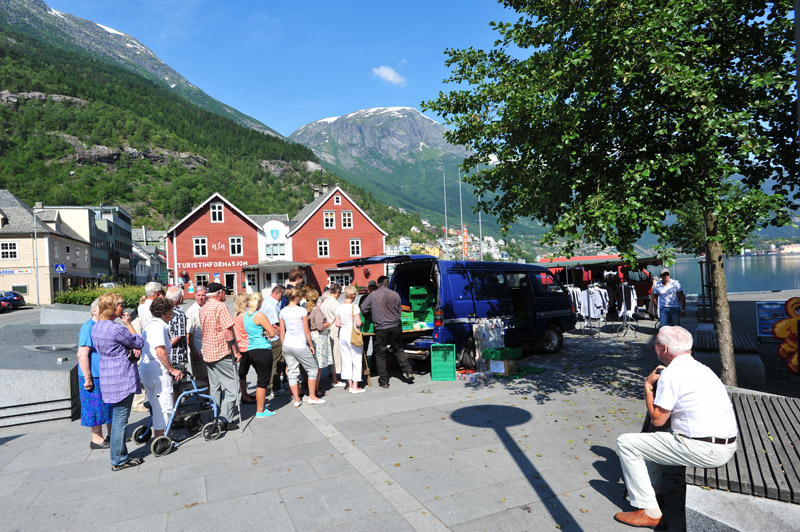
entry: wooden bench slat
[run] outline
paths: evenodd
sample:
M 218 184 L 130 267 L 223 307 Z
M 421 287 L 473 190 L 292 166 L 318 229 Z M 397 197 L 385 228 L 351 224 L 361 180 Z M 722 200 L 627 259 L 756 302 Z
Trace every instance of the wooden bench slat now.
M 750 430 L 755 444 L 754 453 L 757 457 L 760 475 L 760 480 L 763 485 L 765 492 L 765 496 L 769 498 L 778 499 L 779 493 L 779 488 L 775 477 L 772 472 L 775 467 L 780 468 L 780 466 L 769 438 L 768 430 L 757 405 L 761 401 L 760 397 L 752 396 L 748 396 L 747 400 L 754 425 L 756 431 Z
M 800 410 L 800 400 L 780 397 L 773 400 L 775 417 L 772 421 L 781 427 L 776 429 L 777 433 L 775 440 L 776 450 L 782 462 L 784 474 L 792 492 L 790 501 L 800 504 L 800 449 L 794 442 L 800 442 L 800 419 L 798 419 L 798 410 Z
M 756 493 L 752 479 L 751 470 L 756 470 L 757 466 L 756 458 L 752 453 L 752 439 L 748 427 L 748 420 L 746 413 L 747 409 L 743 406 L 741 394 L 734 394 L 732 398 L 735 412 L 739 429 L 740 444 L 737 449 L 735 456 L 740 481 L 739 488 L 741 493 L 748 494 L 763 495 L 763 493 Z
M 784 472 L 783 464 L 788 456 L 780 450 L 780 439 L 783 427 L 775 424 L 773 420 L 776 416 L 775 406 L 770 396 L 750 396 L 749 401 L 758 422 L 763 423 L 764 429 L 762 436 L 762 441 L 769 468 L 763 473 L 766 481 L 769 474 L 777 487 L 776 499 L 787 502 L 791 500 L 791 491 Z

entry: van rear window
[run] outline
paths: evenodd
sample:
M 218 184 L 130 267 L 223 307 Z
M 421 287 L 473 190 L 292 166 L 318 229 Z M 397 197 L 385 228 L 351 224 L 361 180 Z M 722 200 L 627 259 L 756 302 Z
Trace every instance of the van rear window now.
M 509 287 L 503 272 L 471 272 L 472 282 L 475 299 L 480 301 L 487 300 L 498 300 L 511 298 Z

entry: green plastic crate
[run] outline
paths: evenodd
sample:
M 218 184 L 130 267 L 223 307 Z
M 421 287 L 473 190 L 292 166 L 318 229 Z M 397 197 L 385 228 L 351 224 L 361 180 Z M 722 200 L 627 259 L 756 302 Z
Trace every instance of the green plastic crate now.
M 410 305 L 413 311 L 417 311 L 426 309 L 434 306 L 435 301 L 435 297 L 432 295 L 424 297 L 410 297 Z
M 362 313 L 361 316 L 362 324 L 361 329 L 363 333 L 374 333 L 374 325 L 369 318 L 365 317 Z
M 507 360 L 518 359 L 522 357 L 522 348 L 514 348 L 504 347 L 502 348 L 495 348 L 483 349 L 481 353 L 481 358 L 489 360 Z
M 456 356 L 454 344 L 433 344 L 431 347 L 431 353 L 430 357 L 431 363 L 431 381 L 456 381 Z
M 413 312 L 414 320 L 417 322 L 421 322 L 430 323 L 434 321 L 434 312 L 433 308 L 429 308 Z
M 425 297 L 434 295 L 435 288 L 432 286 L 410 286 L 409 289 L 409 298 L 412 299 L 419 297 Z

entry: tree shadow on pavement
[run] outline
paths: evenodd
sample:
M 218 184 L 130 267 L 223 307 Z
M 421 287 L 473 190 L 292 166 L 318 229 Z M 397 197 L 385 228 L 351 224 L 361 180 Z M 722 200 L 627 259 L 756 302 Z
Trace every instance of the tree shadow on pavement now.
M 491 380 L 470 382 L 465 385 L 470 388 L 479 389 L 502 383 L 511 394 L 528 397 L 540 404 L 553 400 L 553 396 L 574 395 L 588 388 L 620 398 L 638 399 L 642 398 L 642 384 L 645 378 L 658 364 L 653 348 L 654 338 L 652 334 L 639 333 L 638 338 L 624 337 L 615 333 L 600 332 L 589 336 L 570 333 L 566 334 L 563 350 L 555 355 L 534 355 L 518 361 L 518 369 L 522 376 L 518 378 L 503 378 L 498 376 Z M 536 369 L 545 368 L 541 373 L 533 373 Z

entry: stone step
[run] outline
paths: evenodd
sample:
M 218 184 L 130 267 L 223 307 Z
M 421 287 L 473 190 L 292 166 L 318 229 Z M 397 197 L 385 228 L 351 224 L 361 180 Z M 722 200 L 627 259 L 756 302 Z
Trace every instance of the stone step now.
M 71 418 L 71 402 L 69 398 L 61 400 L 39 403 L 11 406 L 0 408 L 0 428 L 46 422 L 69 422 Z

